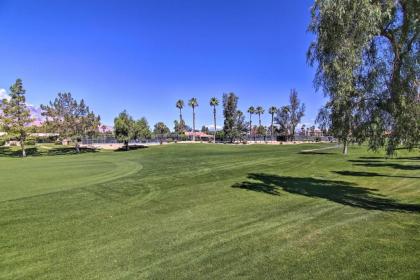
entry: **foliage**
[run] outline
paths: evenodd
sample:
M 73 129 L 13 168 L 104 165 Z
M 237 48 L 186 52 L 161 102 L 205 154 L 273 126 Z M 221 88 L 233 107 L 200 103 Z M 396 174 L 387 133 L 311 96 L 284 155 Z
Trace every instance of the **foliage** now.
M 259 106 L 257 108 L 256 106 L 255 113 L 256 114 L 257 114 L 259 118 L 259 126 L 263 125 L 261 123 L 261 115 L 264 114 L 265 110 L 264 111 L 263 107 Z
M 79 151 L 79 147 L 78 143 L 82 136 L 92 136 L 99 133 L 100 117 L 93 112 L 85 103 L 83 99 L 79 102 L 72 97 L 71 93 L 62 93 L 60 92 L 53 102 L 50 101 L 48 105 L 41 105 L 42 115 L 46 117 L 45 123 L 49 130 L 55 133 L 58 133 L 62 139 L 66 139 L 70 138 L 73 139 L 76 145 L 76 151 Z
M 376 150 L 385 146 L 390 156 L 401 143 L 409 148 L 415 147 L 420 140 L 420 100 L 418 92 L 420 72 L 419 60 L 420 56 L 420 4 L 418 0 L 381 1 L 363 0 L 353 1 L 339 0 L 335 1 L 317 0 L 312 10 L 312 21 L 308 29 L 316 35 L 316 39 L 311 45 L 308 52 L 308 58 L 311 64 L 317 64 L 315 83 L 317 88 L 322 87 L 329 100 L 319 119 L 325 119 L 325 113 L 329 112 L 331 131 L 344 142 L 368 140 L 370 148 Z
M 129 148 L 128 143 L 129 145 L 129 141 L 133 139 L 134 135 L 134 127 L 135 123 L 133 119 L 128 113 L 125 109 L 114 120 L 114 133 L 117 140 L 124 143 L 126 150 L 130 149 Z
M 239 120 L 238 113 L 237 104 L 239 98 L 232 92 L 227 94 L 227 93 L 223 94 L 223 105 L 224 125 L 223 129 L 224 133 L 224 136 L 232 142 L 240 135 L 237 124 L 238 124 L 238 118 Z
M 214 134 L 215 132 L 216 133 L 217 129 L 216 120 L 216 108 L 219 104 L 219 100 L 215 97 L 212 97 L 210 100 L 210 106 L 214 107 L 213 108 L 213 114 L 214 130 Z M 215 142 L 216 140 L 216 134 L 215 134 L 214 135 L 213 141 Z
M 297 126 L 300 122 L 302 117 L 304 116 L 305 106 L 304 104 L 300 102 L 297 91 L 294 89 L 292 89 L 289 96 L 289 105 L 283 106 L 277 111 L 277 115 L 275 119 L 276 123 L 278 123 L 280 127 L 279 128 L 280 133 L 288 138 L 294 139 L 295 131 Z
M 156 135 L 161 135 L 159 136 L 170 133 L 170 129 L 162 122 L 155 123 L 153 133 Z
M 151 132 L 147 119 L 144 117 L 142 117 L 142 118 L 134 122 L 133 127 L 133 139 L 137 140 L 144 139 L 150 139 L 151 137 Z
M 0 105 L 0 108 L 2 112 L 0 115 L 0 122 L 7 133 L 16 135 L 20 144 L 22 152 L 22 157 L 26 157 L 25 144 L 25 140 L 27 136 L 28 131 L 28 127 L 32 120 L 29 109 L 27 108 L 25 95 L 26 93 L 21 79 L 17 79 L 15 83 L 10 87 L 10 100 L 3 99 Z

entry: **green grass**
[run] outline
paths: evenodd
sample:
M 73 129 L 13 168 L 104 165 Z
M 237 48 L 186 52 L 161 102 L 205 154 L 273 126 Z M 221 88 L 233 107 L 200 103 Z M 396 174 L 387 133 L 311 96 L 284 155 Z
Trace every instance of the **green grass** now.
M 175 144 L 125 152 L 108 151 L 76 155 L 49 147 L 32 150 L 32 156 L 25 159 L 16 158 L 15 152 L 5 149 L 0 151 L 0 252 L 0 279 L 258 279 L 420 279 L 420 162 L 419 149 L 413 152 L 399 151 L 398 159 L 384 159 L 382 154 L 369 153 L 362 147 L 353 147 L 347 157 L 340 154 L 338 149 L 324 150 L 302 153 L 301 150 L 326 147 L 322 144 L 280 146 L 258 145 L 243 146 L 194 144 Z

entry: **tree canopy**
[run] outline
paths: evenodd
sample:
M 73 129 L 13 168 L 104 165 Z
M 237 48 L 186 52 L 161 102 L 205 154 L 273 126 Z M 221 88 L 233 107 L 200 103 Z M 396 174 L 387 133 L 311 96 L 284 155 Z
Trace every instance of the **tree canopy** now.
M 420 56 L 420 0 L 338 0 L 334 1 L 316 0 L 312 10 L 312 21 L 308 29 L 316 35 L 316 39 L 311 45 L 308 51 L 309 62 L 317 67 L 315 82 L 317 88 L 321 87 L 330 100 L 321 112 L 320 119 L 330 118 L 331 120 L 323 123 L 329 123 L 333 132 L 343 141 L 368 141 L 370 148 L 376 150 L 386 145 L 388 155 L 393 153 L 401 143 L 409 148 L 416 146 L 420 139 L 420 101 L 419 94 L 420 66 L 419 62 Z

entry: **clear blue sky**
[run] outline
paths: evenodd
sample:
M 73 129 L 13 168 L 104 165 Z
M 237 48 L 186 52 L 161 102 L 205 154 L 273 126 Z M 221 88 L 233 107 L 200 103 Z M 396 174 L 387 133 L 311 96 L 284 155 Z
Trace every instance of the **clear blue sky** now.
M 107 1 L 45 0 L 0 0 L 0 88 L 8 89 L 17 77 L 22 78 L 27 91 L 28 102 L 38 105 L 53 99 L 59 91 L 69 91 L 77 98 L 84 98 L 90 107 L 101 116 L 104 123 L 112 125 L 115 116 L 125 108 L 136 118 L 145 116 L 152 126 L 156 121 L 164 121 L 172 129 L 174 119 L 179 118 L 175 103 L 180 97 L 186 101 L 192 97 L 198 97 L 197 126 L 212 123 L 211 110 L 208 104 L 211 96 L 222 97 L 223 92 L 235 92 L 239 97 L 239 108 L 245 112 L 250 105 L 268 107 L 286 105 L 290 88 L 296 88 L 307 108 L 304 122 L 311 123 L 324 100 L 322 93 L 315 93 L 313 86 L 314 69 L 306 64 L 306 52 L 313 35 L 306 32 L 310 17 L 309 11 L 313 1 L 278 1 L 190 0 Z M 191 124 L 191 108 L 185 108 L 184 113 L 187 123 Z M 268 124 L 270 118 L 266 113 L 263 120 Z M 222 116 L 220 107 L 220 121 Z

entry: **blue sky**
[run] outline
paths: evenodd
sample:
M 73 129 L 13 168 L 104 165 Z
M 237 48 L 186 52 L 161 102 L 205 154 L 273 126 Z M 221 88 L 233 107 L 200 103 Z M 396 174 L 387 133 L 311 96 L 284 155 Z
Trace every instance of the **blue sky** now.
M 0 89 L 8 89 L 17 77 L 22 78 L 27 92 L 28 102 L 35 105 L 44 104 L 55 97 L 58 91 L 69 91 L 77 98 L 84 98 L 90 107 L 102 117 L 103 123 L 112 124 L 115 116 L 124 109 L 136 118 L 145 116 L 152 126 L 156 121 L 163 121 L 172 128 L 174 119 L 179 115 L 174 103 L 180 98 L 186 101 L 192 97 L 198 97 L 197 126 L 212 123 L 211 110 L 208 104 L 210 97 L 215 96 L 221 99 L 223 92 L 235 92 L 239 97 L 239 108 L 245 112 L 249 106 L 281 106 L 287 104 L 290 88 L 296 88 L 307 109 L 303 123 L 312 123 L 318 110 L 325 101 L 321 92 L 315 93 L 313 86 L 314 69 L 307 65 L 305 56 L 309 44 L 313 37 L 306 31 L 310 18 L 311 1 L 271 1 L 202 0 L 188 1 L 162 0 L 132 1 L 124 0 L 112 1 L 0 0 Z M 191 108 L 184 108 L 186 123 L 191 124 Z M 263 119 L 268 125 L 270 118 L 266 113 Z M 220 106 L 219 116 L 221 124 L 222 110 Z

